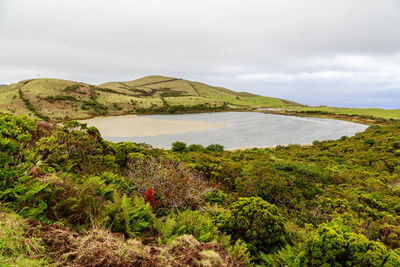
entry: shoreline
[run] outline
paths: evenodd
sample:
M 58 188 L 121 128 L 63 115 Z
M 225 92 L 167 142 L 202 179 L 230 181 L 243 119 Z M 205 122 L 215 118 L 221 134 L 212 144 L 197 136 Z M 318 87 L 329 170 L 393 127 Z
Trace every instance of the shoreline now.
M 123 115 L 110 117 L 108 116 L 94 118 L 86 120 L 79 120 L 80 123 L 85 123 L 89 126 L 93 126 L 99 129 L 103 136 L 116 136 L 124 138 L 134 136 L 142 137 L 149 136 L 154 136 L 168 134 L 176 134 L 196 132 L 204 131 L 228 127 L 230 124 L 220 123 L 213 123 L 209 122 L 192 120 L 188 121 L 182 121 L 178 120 L 174 121 L 154 119 L 131 114 L 132 115 Z
M 224 149 L 224 151 L 234 152 L 247 150 L 250 149 L 255 149 L 253 148 L 260 149 L 274 149 L 279 146 L 288 147 L 286 146 L 296 145 L 294 146 L 308 147 L 314 145 L 311 143 L 305 143 L 303 144 L 281 144 L 273 145 L 262 147 L 243 147 L 228 149 Z

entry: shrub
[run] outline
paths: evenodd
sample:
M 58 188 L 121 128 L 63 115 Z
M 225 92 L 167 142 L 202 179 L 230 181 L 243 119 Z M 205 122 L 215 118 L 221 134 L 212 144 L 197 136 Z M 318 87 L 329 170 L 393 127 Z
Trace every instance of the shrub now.
M 395 262 L 395 264 L 390 266 L 398 266 L 400 263 L 400 257 L 395 257 L 385 247 L 381 242 L 376 242 L 368 240 L 364 235 L 353 233 L 349 227 L 343 225 L 339 222 L 335 221 L 336 222 L 327 223 L 320 225 L 317 231 L 307 240 L 305 249 L 304 260 L 303 262 L 309 266 L 382 266 L 386 259 L 391 256 L 391 261 Z
M 205 150 L 204 146 L 197 144 L 192 144 L 187 147 L 187 151 L 194 152 L 201 152 Z
M 144 194 L 149 188 L 153 189 L 157 197 L 158 203 L 155 208 L 159 212 L 163 212 L 171 209 L 178 210 L 189 208 L 195 208 L 201 205 L 204 201 L 204 195 L 208 193 L 211 190 L 208 184 L 199 175 L 194 173 L 184 165 L 168 161 L 165 162 L 151 158 L 140 166 L 140 168 L 133 166 L 128 170 L 128 176 L 131 180 L 131 188 L 144 196 Z
M 224 151 L 224 147 L 222 145 L 216 144 L 212 144 L 206 147 L 206 149 L 210 151 L 217 152 L 222 152 Z
M 148 154 L 147 153 L 146 149 L 142 148 L 135 144 L 129 141 L 125 142 L 119 143 L 114 146 L 114 148 L 116 156 L 116 163 L 117 163 L 122 167 L 126 167 L 130 159 L 132 159 L 135 157 L 140 157 L 140 155 L 144 156 Z
M 231 204 L 231 214 L 227 219 L 227 227 L 232 235 L 237 239 L 241 239 L 247 242 L 251 250 L 263 250 L 268 252 L 272 252 L 286 244 L 288 238 L 288 234 L 284 226 L 284 220 L 276 206 L 271 204 L 259 197 L 252 197 L 250 198 L 239 198 L 238 201 Z
M 186 147 L 186 143 L 177 141 L 177 142 L 172 143 L 172 148 L 170 149 L 174 152 L 176 152 L 180 153 L 184 151 L 185 151 Z
M 227 196 L 227 194 L 226 194 L 220 190 L 214 190 L 206 195 L 205 197 L 207 201 L 214 204 L 215 203 L 219 204 L 223 204 Z

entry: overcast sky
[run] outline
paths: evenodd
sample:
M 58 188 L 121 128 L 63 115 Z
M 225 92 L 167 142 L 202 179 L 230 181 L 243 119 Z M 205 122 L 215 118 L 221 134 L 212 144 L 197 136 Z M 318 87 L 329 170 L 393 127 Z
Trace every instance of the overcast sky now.
M 0 83 L 8 84 L 29 78 L 50 77 L 67 79 L 97 84 L 108 81 L 131 80 L 147 75 L 159 74 L 194 80 L 225 87 L 238 91 L 247 91 L 264 95 L 284 98 L 311 105 L 400 108 L 400 0 L 229 0 L 111 0 L 0 0 Z

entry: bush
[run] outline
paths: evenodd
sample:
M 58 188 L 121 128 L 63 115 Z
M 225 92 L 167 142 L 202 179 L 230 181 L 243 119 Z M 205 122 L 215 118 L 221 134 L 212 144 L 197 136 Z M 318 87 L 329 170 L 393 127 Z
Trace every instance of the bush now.
M 220 190 L 214 190 L 206 195 L 205 197 L 207 201 L 213 204 L 223 204 L 226 198 L 227 198 L 227 194 L 226 194 Z
M 224 151 L 224 147 L 222 145 L 216 144 L 212 144 L 206 147 L 206 149 L 210 151 L 217 152 L 222 152 Z
M 178 210 L 190 208 L 195 208 L 201 205 L 204 201 L 204 195 L 210 191 L 209 185 L 197 174 L 196 174 L 184 165 L 168 161 L 167 162 L 159 161 L 152 158 L 138 168 L 135 166 L 129 169 L 128 173 L 132 189 L 138 191 L 143 197 L 147 190 L 152 189 L 158 202 L 156 206 L 156 212 L 165 212 L 171 209 Z
M 241 239 L 249 244 L 249 249 L 253 251 L 258 250 L 263 250 L 267 252 L 272 252 L 285 245 L 288 238 L 288 234 L 284 226 L 284 220 L 276 206 L 271 204 L 259 197 L 252 197 L 250 198 L 239 198 L 239 200 L 231 205 L 231 214 L 227 219 L 227 227 L 232 235 L 237 239 Z
M 307 240 L 303 262 L 308 266 L 383 266 L 384 262 L 389 258 L 394 264 L 389 266 L 400 266 L 400 257 L 394 257 L 396 256 L 392 251 L 388 251 L 382 243 L 368 240 L 364 235 L 353 233 L 349 227 L 343 225 L 339 222 L 333 222 L 320 225 L 317 231 Z
M 187 147 L 187 151 L 194 152 L 201 152 L 205 150 L 204 146 L 197 144 L 192 144 Z
M 172 142 L 172 146 L 171 150 L 174 152 L 176 152 L 180 153 L 184 151 L 185 151 L 186 147 L 186 143 L 178 141 L 173 143 Z

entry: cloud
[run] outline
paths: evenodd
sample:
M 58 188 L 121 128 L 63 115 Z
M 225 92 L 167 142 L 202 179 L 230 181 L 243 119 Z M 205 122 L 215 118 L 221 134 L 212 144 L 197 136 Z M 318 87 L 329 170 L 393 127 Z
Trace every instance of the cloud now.
M 202 1 L 186 0 L 111 1 L 99 0 L 39 0 L 35 1 L 13 0 L 1 0 L 0 5 L 0 83 L 8 83 L 40 75 L 44 77 L 56 77 L 98 83 L 110 80 L 128 80 L 151 74 L 171 75 L 210 83 L 242 91 L 247 90 L 265 95 L 284 97 L 310 104 L 315 103 L 340 105 L 343 99 L 339 96 L 367 91 L 381 92 L 400 89 L 400 30 L 400 6 L 398 0 L 307 0 L 301 1 L 279 0 L 250 0 L 245 2 L 237 0 Z M 373 103 L 366 101 L 371 105 L 386 106 L 385 101 Z M 363 98 L 362 94 L 353 100 L 356 105 Z

